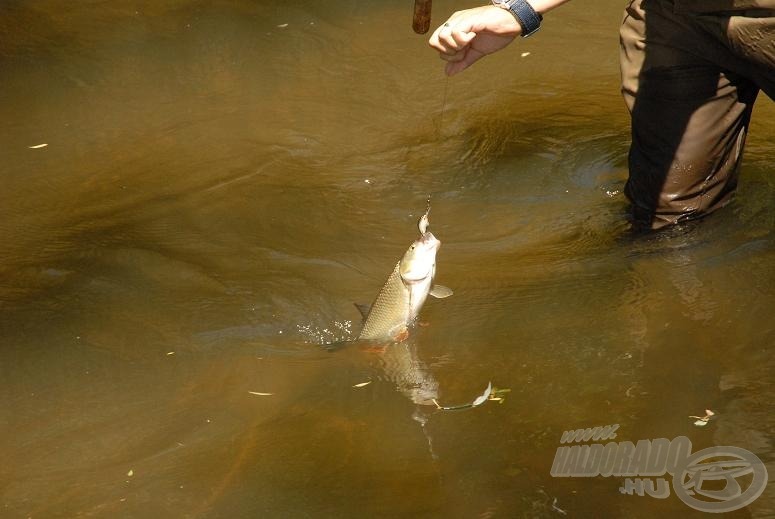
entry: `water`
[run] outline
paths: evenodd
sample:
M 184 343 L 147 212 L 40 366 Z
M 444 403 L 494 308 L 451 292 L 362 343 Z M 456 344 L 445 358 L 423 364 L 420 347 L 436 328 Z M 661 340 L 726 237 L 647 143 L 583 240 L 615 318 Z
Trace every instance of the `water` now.
M 621 5 L 609 0 L 567 5 L 552 15 L 540 34 L 448 81 L 439 60 L 411 30 L 411 4 L 396 2 L 285 3 L 170 0 L 152 3 L 10 2 L 0 8 L 2 186 L 0 193 L 0 445 L 0 505 L 3 517 L 522 517 L 686 517 L 695 512 L 673 496 L 664 500 L 619 494 L 622 478 L 551 478 L 550 469 L 563 430 L 617 423 L 621 441 L 688 435 L 696 448 L 726 444 L 749 449 L 772 466 L 773 343 L 775 182 L 772 176 L 773 104 L 763 97 L 755 111 L 738 197 L 729 208 L 699 224 L 637 240 L 628 236 L 624 219 L 628 120 L 618 93 L 617 34 Z M 357 334 L 359 316 L 352 302 L 369 302 L 415 235 L 427 194 L 433 195 L 432 230 L 441 241 L 437 280 L 455 290 L 453 298 L 428 301 L 410 343 L 384 354 L 347 348 L 331 353 L 317 345 Z M 471 402 L 489 383 L 511 390 L 505 401 L 458 413 L 412 403 L 419 384 L 447 405 Z M 775 512 L 772 486 L 739 517 L 772 517 Z M 691 425 L 707 409 L 718 415 L 705 429 Z M 435 22 L 456 8 L 450 1 L 435 3 Z

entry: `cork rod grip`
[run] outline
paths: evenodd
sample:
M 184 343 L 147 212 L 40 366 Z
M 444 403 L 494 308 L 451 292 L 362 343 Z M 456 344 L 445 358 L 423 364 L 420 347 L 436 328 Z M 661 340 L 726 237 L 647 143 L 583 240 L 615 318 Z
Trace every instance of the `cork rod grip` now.
M 431 18 L 431 14 L 432 0 L 415 0 L 413 20 L 412 26 L 415 33 L 420 34 L 425 34 L 429 30 Z

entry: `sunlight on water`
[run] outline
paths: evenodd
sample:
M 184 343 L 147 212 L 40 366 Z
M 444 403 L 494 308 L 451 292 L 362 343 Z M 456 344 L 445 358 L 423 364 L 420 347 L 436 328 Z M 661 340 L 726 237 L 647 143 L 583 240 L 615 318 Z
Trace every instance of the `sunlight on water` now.
M 334 321 L 330 328 L 320 328 L 313 324 L 297 324 L 297 330 L 304 339 L 305 344 L 328 345 L 353 340 L 355 336 L 352 331 L 352 321 Z

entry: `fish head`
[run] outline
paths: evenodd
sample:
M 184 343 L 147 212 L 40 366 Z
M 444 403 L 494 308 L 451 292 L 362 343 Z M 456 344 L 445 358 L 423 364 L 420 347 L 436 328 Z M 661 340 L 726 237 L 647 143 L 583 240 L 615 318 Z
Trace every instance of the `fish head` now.
M 419 283 L 423 281 L 432 281 L 435 271 L 435 263 L 436 255 L 441 243 L 431 232 L 425 232 L 417 240 L 413 242 L 400 261 L 400 274 L 404 283 L 411 284 Z

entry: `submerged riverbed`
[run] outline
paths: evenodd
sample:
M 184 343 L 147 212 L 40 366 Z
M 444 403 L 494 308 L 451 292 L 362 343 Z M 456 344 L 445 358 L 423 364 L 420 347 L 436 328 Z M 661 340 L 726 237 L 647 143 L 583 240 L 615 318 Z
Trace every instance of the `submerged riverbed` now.
M 5 517 L 689 517 L 702 515 L 672 495 L 665 500 L 620 494 L 623 478 L 555 478 L 549 472 L 565 430 L 618 424 L 617 441 L 688 436 L 695 450 L 719 444 L 745 448 L 772 466 L 775 275 L 775 106 L 763 95 L 755 111 L 736 201 L 701 223 L 637 239 L 628 235 L 623 189 L 629 133 L 627 114 L 618 93 L 618 29 L 622 5 L 611 0 L 571 3 L 549 16 L 539 34 L 451 79 L 443 77 L 441 61 L 411 29 L 411 2 L 278 3 L 261 1 L 59 2 L 12 2 L 0 7 L 0 148 L 3 152 L 0 185 L 0 515 Z M 432 197 L 431 229 L 443 244 L 437 258 L 437 281 L 456 291 L 450 299 L 428 301 L 411 341 L 382 353 L 346 347 L 331 353 L 320 346 L 356 335 L 360 317 L 352 302 L 370 302 L 412 239 L 429 193 Z M 413 403 L 417 388 L 432 391 L 445 406 L 471 402 L 489 383 L 511 391 L 475 409 L 447 413 Z M 775 510 L 772 484 L 755 503 L 731 516 L 772 517 Z M 465 4 L 434 2 L 434 24 Z M 692 424 L 708 408 L 716 414 L 706 427 Z

